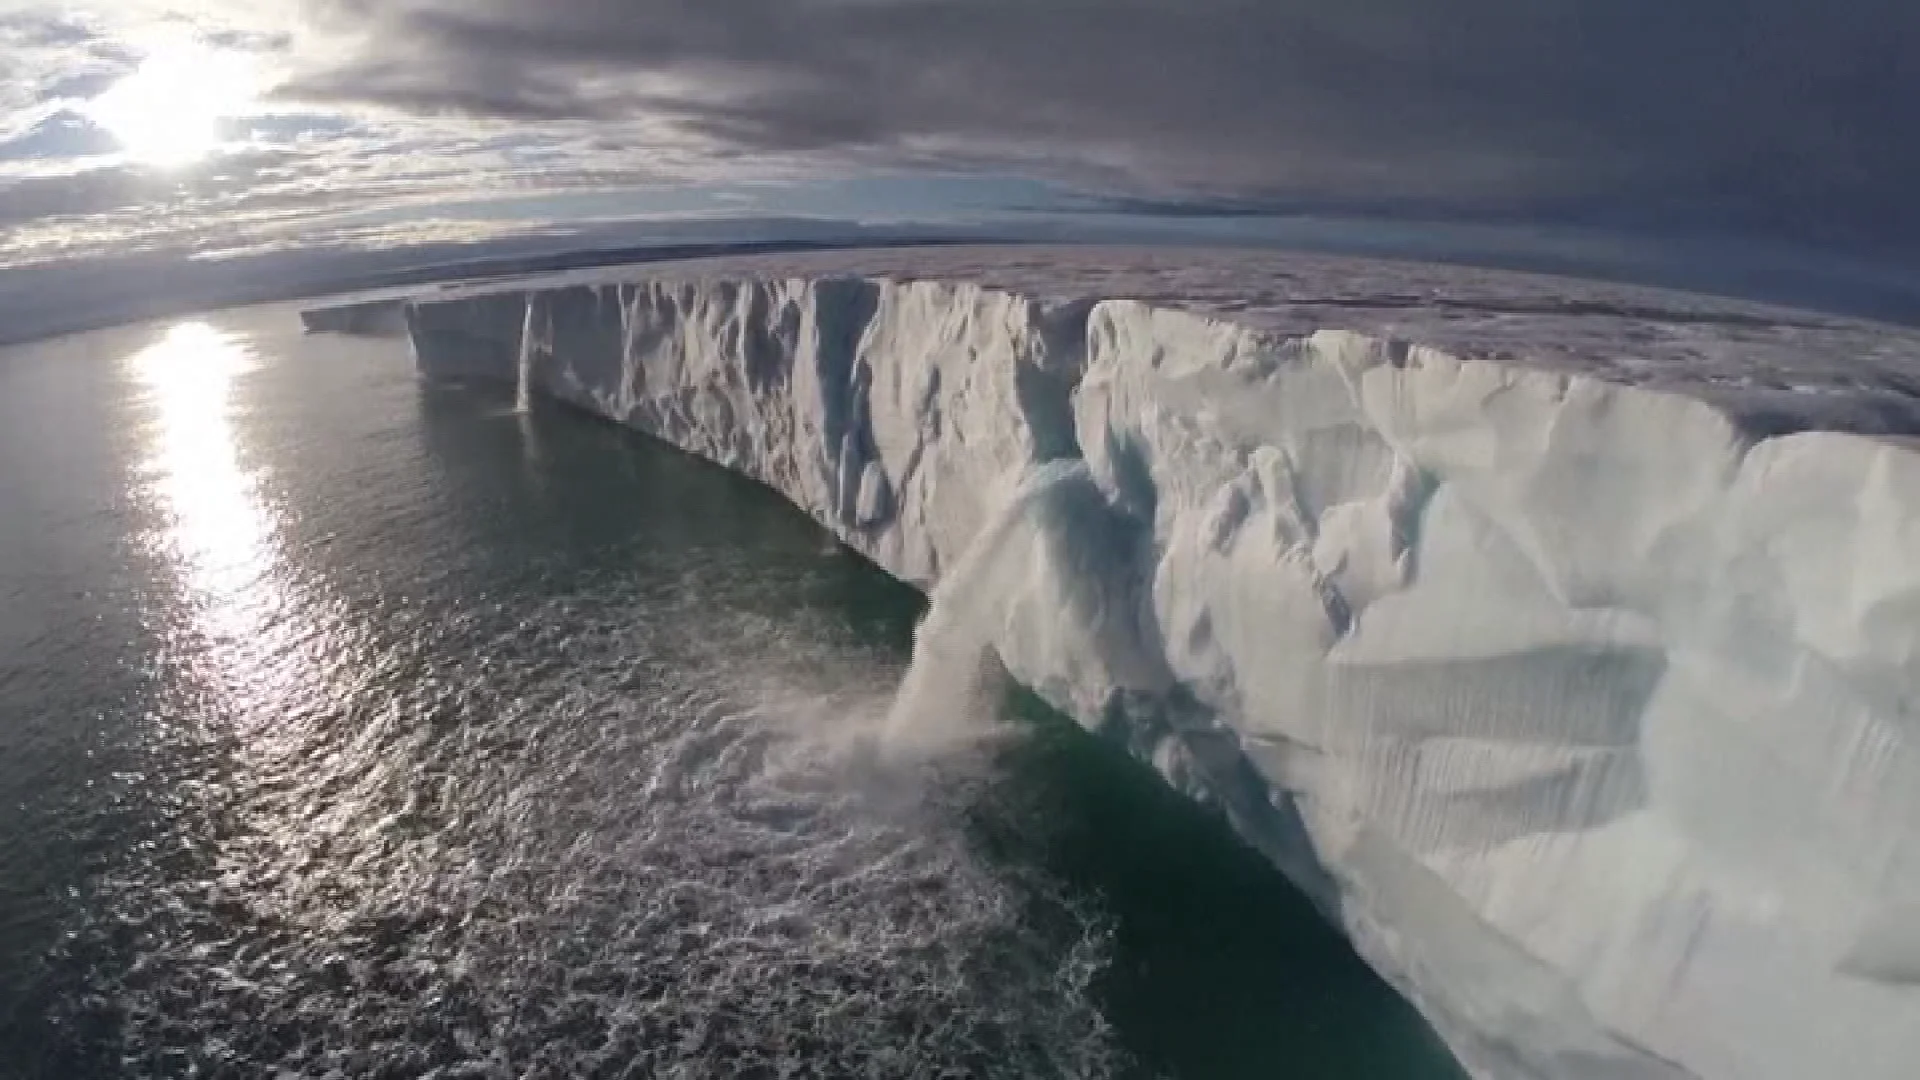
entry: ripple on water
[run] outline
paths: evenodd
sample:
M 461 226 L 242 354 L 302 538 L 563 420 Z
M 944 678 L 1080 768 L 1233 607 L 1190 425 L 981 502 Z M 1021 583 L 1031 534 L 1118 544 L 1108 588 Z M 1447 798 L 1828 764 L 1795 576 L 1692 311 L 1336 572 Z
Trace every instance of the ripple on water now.
M 1123 1065 L 1090 989 L 1109 958 L 1110 929 L 1032 871 L 984 863 L 967 839 L 963 813 L 988 756 L 959 750 L 936 761 L 898 762 L 863 750 L 884 718 L 896 660 L 820 644 L 826 637 L 701 602 L 711 582 L 691 579 L 675 590 L 564 598 L 467 628 L 469 647 L 386 687 L 387 705 L 293 710 L 273 736 L 248 744 L 244 764 L 205 778 L 162 842 L 105 886 L 106 897 L 73 948 L 93 965 L 92 992 L 69 1006 L 68 1024 L 112 1031 L 118 1060 L 142 1075 L 321 1077 L 846 1077 L 1107 1075 Z

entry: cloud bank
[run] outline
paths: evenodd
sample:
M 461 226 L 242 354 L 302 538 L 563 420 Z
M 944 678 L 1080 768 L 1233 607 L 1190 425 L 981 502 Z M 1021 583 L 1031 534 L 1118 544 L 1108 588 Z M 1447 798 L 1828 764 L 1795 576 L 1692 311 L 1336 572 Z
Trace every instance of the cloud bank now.
M 1713 224 L 1808 236 L 1920 237 L 1911 193 L 1920 175 L 1912 102 L 1920 98 L 1920 5 L 1894 0 L 1821 5 L 1795 0 L 910 0 L 314 0 L 323 22 L 365 28 L 355 48 L 288 88 L 296 94 L 398 108 L 533 120 L 652 121 L 678 141 L 715 155 L 857 152 L 1012 164 L 1155 190 L 1290 202 L 1337 200 L 1477 213 Z
M 247 0 L 130 0 L 117 4 L 0 0 L 0 256 L 202 229 L 297 226 L 337 209 L 535 191 L 567 191 L 895 170 L 1030 176 L 1101 195 L 1105 210 L 1250 215 L 1295 211 L 1724 233 L 1817 244 L 1920 263 L 1920 150 L 1910 105 L 1920 97 L 1920 6 L 1905 0 L 1448 0 Z M 259 57 L 273 78 L 269 114 L 250 118 L 232 153 L 197 174 L 158 176 L 115 160 L 83 105 L 133 66 L 143 34 L 186 27 L 206 41 Z

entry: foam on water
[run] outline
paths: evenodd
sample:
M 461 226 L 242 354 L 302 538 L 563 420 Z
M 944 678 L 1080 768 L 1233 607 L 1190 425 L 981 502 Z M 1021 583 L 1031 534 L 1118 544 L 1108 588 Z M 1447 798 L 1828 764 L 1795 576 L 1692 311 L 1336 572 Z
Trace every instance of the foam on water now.
M 899 761 L 867 752 L 886 715 L 893 668 L 885 658 L 827 644 L 805 628 L 714 610 L 712 567 L 665 593 L 561 598 L 512 622 L 457 668 L 437 673 L 362 731 L 302 723 L 245 750 L 251 782 L 179 808 L 176 850 L 163 851 L 107 885 L 111 903 L 76 935 L 75 952 L 133 947 L 134 962 L 96 973 L 95 996 L 72 1004 L 69 1024 L 118 1025 L 124 1061 L 142 1075 L 515 1077 L 1109 1075 L 1121 1062 L 1089 987 L 1108 960 L 1108 929 L 1033 872 L 985 863 L 969 842 L 962 818 L 988 763 L 960 746 Z

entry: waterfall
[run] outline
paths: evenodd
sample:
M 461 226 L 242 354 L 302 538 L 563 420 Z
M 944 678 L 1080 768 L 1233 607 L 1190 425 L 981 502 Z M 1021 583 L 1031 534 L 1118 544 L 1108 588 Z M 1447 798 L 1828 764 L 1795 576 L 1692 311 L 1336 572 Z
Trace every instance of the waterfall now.
M 529 294 L 526 301 L 519 344 L 517 363 L 515 411 L 524 414 L 530 411 L 532 390 L 531 383 L 533 360 L 536 344 L 536 303 L 533 295 Z
M 897 748 L 928 749 L 989 736 L 1002 729 L 997 706 L 1007 676 L 995 650 L 1016 624 L 1018 607 L 1050 592 L 1044 580 L 1056 570 L 1046 550 L 1055 521 L 1054 504 L 1087 481 L 1084 463 L 1061 461 L 1038 466 L 1019 478 L 932 593 L 928 611 L 916 630 L 912 661 L 888 714 L 887 743 Z

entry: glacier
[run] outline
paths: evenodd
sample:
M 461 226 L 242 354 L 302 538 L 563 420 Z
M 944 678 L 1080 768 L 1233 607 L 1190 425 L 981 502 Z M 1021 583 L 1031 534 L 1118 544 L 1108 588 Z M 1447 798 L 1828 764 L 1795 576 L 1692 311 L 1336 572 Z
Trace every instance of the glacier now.
M 309 308 L 301 312 L 303 327 L 307 333 L 326 333 L 366 337 L 385 337 L 401 335 L 406 332 L 406 314 L 409 302 L 405 297 L 360 298 L 354 301 Z
M 1015 248 L 836 252 L 614 268 L 437 290 L 403 311 L 419 369 L 430 376 L 505 380 L 626 424 L 764 482 L 899 579 L 970 597 L 971 617 L 1008 673 L 1087 726 L 1115 733 L 1179 787 L 1212 802 L 1319 903 L 1481 1078 L 1909 1079 L 1920 1070 L 1920 441 L 1920 335 L 1887 327 L 1630 288 L 1488 272 L 1257 253 Z M 983 546 L 1017 553 L 975 583 Z

